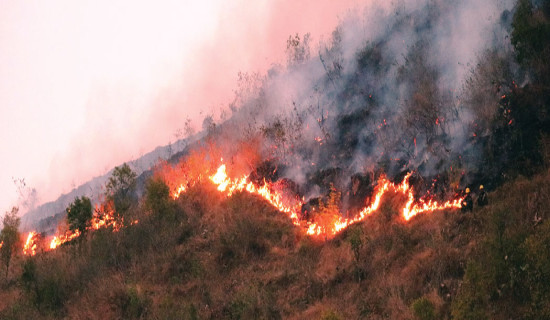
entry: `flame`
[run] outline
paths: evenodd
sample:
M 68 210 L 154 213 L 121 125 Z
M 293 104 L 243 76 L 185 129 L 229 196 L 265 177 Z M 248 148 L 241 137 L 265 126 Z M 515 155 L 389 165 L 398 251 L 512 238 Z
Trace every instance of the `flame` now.
M 77 230 L 73 232 L 72 231 L 68 231 L 64 234 L 59 236 L 54 236 L 54 237 L 50 243 L 50 244 L 49 248 L 53 250 L 60 246 L 62 244 L 72 240 L 80 236 L 80 232 L 81 231 Z
M 378 209 L 383 196 L 390 191 L 394 193 L 400 193 L 407 196 L 407 202 L 401 210 L 402 215 L 405 221 L 409 221 L 413 217 L 421 213 L 453 208 L 461 208 L 461 202 L 463 198 L 452 200 L 439 205 L 437 201 L 427 200 L 429 201 L 421 200 L 414 204 L 414 193 L 412 188 L 409 183 L 409 179 L 412 173 L 408 173 L 405 177 L 402 183 L 397 185 L 391 182 L 384 176 L 380 177 L 377 186 L 374 199 L 370 205 L 366 207 L 355 217 L 350 219 L 339 216 L 330 224 L 324 226 L 314 223 L 309 226 L 307 230 L 307 234 L 312 235 L 325 235 L 325 237 L 333 236 L 352 224 L 362 221 Z
M 296 199 L 296 205 L 286 205 L 282 195 L 271 188 L 269 184 L 264 181 L 263 186 L 258 187 L 251 182 L 247 182 L 249 176 L 245 175 L 239 179 L 230 179 L 227 174 L 225 164 L 222 164 L 218 169 L 215 174 L 208 178 L 217 186 L 217 190 L 224 193 L 228 196 L 230 196 L 236 191 L 243 191 L 260 196 L 280 211 L 287 214 L 295 225 L 300 225 L 300 221 L 298 215 L 298 213 L 301 207 L 301 200 Z
M 113 203 L 110 201 L 108 201 L 100 204 L 96 204 L 95 213 L 90 223 L 86 230 L 97 230 L 101 228 L 109 227 L 113 227 L 113 231 L 119 231 L 122 227 L 122 221 L 119 222 L 114 215 Z M 62 244 L 72 240 L 80 236 L 81 232 L 79 230 L 71 231 L 70 230 L 59 236 L 56 236 L 51 240 L 49 248 L 54 250 Z
M 393 183 L 384 176 L 379 177 L 372 200 L 354 218 L 345 218 L 338 212 L 328 214 L 319 221 L 311 223 L 300 219 L 301 208 L 304 203 L 304 199 L 285 196 L 282 191 L 275 189 L 275 183 L 270 183 L 264 180 L 260 187 L 248 180 L 249 176 L 245 174 L 239 178 L 229 178 L 226 165 L 222 163 L 217 169 L 214 174 L 208 175 L 212 167 L 199 162 L 195 161 L 204 170 L 201 174 L 197 168 L 192 169 L 189 163 L 180 167 L 185 172 L 178 174 L 178 169 L 165 167 L 161 174 L 172 190 L 171 195 L 174 199 L 178 198 L 191 187 L 202 180 L 202 176 L 208 176 L 208 180 L 216 186 L 218 191 L 229 197 L 236 192 L 247 192 L 261 197 L 281 212 L 287 215 L 294 225 L 304 228 L 308 235 L 317 236 L 332 237 L 352 224 L 359 222 L 379 209 L 382 199 L 387 193 L 402 194 L 406 196 L 407 201 L 400 210 L 404 220 L 408 221 L 418 214 L 445 209 L 461 208 L 463 197 L 440 204 L 432 199 L 426 200 L 422 199 L 415 201 L 413 189 L 408 182 L 412 173 L 407 174 L 400 184 Z M 113 231 L 118 231 L 123 227 L 122 221 L 115 219 L 113 205 L 110 201 L 96 206 L 95 213 L 87 230 L 95 230 L 106 227 L 113 227 Z M 64 243 L 73 240 L 81 235 L 80 231 L 67 231 L 63 234 L 54 236 L 49 245 L 50 250 L 55 249 Z M 37 246 L 37 236 L 36 232 L 30 232 L 24 250 L 25 255 L 35 255 Z M 133 220 L 130 225 L 137 224 L 139 220 Z M 176 183 L 168 179 L 175 178 Z
M 109 201 L 96 205 L 95 212 L 89 225 L 86 230 L 97 230 L 101 228 L 112 227 L 114 231 L 118 231 L 122 228 L 123 220 L 116 219 L 114 214 L 113 203 Z M 64 243 L 68 242 L 79 237 L 82 233 L 78 230 L 72 231 L 67 229 L 63 234 L 54 236 L 50 242 L 47 250 L 52 250 L 57 248 Z M 23 250 L 23 254 L 32 256 L 36 254 L 36 251 L 38 239 L 38 234 L 34 231 L 29 233 Z M 138 220 L 134 220 L 131 225 L 138 223 Z
M 26 255 L 34 256 L 36 254 L 37 244 L 37 239 L 38 235 L 36 232 L 32 231 L 28 234 L 23 250 L 23 254 Z
M 320 236 L 331 237 L 338 233 L 350 225 L 363 220 L 379 208 L 383 196 L 389 192 L 400 193 L 407 197 L 407 201 L 400 211 L 405 221 L 409 221 L 413 217 L 421 213 L 454 208 L 461 208 L 461 202 L 463 198 L 448 201 L 441 204 L 431 199 L 427 200 L 421 199 L 415 202 L 413 189 L 409 183 L 409 179 L 412 173 L 408 173 L 400 184 L 391 183 L 385 176 L 380 177 L 375 190 L 375 194 L 371 203 L 361 210 L 357 216 L 351 219 L 342 217 L 341 214 L 333 214 L 332 219 L 318 223 L 312 223 L 307 226 L 306 234 Z M 305 222 L 300 220 L 299 214 L 303 200 L 299 199 L 295 199 L 295 204 L 287 204 L 281 193 L 274 190 L 269 183 L 265 182 L 260 188 L 248 180 L 248 176 L 246 175 L 240 178 L 230 179 L 226 171 L 226 164 L 221 164 L 215 173 L 209 177 L 210 181 L 217 186 L 217 190 L 230 197 L 236 191 L 245 191 L 260 196 L 289 217 L 293 223 L 298 226 L 303 226 Z

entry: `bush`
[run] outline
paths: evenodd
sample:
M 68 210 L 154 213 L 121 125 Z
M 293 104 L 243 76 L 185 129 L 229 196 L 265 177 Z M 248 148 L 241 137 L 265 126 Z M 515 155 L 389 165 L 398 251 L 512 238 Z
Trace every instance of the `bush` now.
M 70 230 L 75 231 L 77 230 L 81 233 L 85 233 L 88 226 L 92 218 L 92 207 L 90 199 L 84 196 L 80 197 L 82 198 L 76 197 L 75 200 L 69 206 L 66 210 L 67 215 L 67 219 L 69 226 Z
M 152 211 L 154 215 L 161 216 L 173 216 L 174 212 L 170 197 L 170 191 L 168 185 L 159 177 L 156 177 L 149 179 L 146 185 L 146 196 L 145 203 L 148 209 Z
M 418 320 L 435 320 L 436 318 L 435 313 L 435 309 L 433 303 L 425 297 L 421 297 L 414 301 L 411 306 L 413 313 Z
M 356 263 L 358 263 L 360 258 L 360 250 L 362 249 L 363 245 L 362 234 L 363 234 L 361 226 L 351 226 L 347 236 L 347 240 L 350 244 L 354 254 L 354 256 Z
M 118 292 L 115 296 L 114 301 L 121 313 L 122 318 L 127 319 L 137 319 L 146 316 L 149 310 L 151 304 L 151 300 L 135 286 L 130 286 L 123 290 Z
M 130 168 L 128 164 L 124 163 L 122 166 L 114 168 L 112 175 L 106 185 L 106 195 L 108 200 L 113 201 L 117 215 L 122 216 L 128 211 L 131 206 L 133 201 L 133 193 L 135 189 L 137 174 Z
M 22 284 L 24 289 L 26 293 L 29 293 L 36 288 L 36 264 L 33 258 L 29 258 L 23 263 L 21 279 Z
M 483 281 L 482 267 L 478 264 L 474 262 L 469 262 L 466 271 L 462 285 L 458 293 L 457 297 L 452 301 L 451 312 L 454 319 L 466 319 L 476 320 L 487 319 L 485 308 L 487 303 L 486 298 L 486 285 Z
M 530 290 L 531 301 L 528 314 L 531 319 L 546 319 L 550 318 L 550 263 L 550 220 L 547 220 L 537 231 L 537 232 L 526 239 L 524 246 L 526 249 L 526 259 L 525 264 L 522 268 L 526 271 L 526 279 L 527 285 Z

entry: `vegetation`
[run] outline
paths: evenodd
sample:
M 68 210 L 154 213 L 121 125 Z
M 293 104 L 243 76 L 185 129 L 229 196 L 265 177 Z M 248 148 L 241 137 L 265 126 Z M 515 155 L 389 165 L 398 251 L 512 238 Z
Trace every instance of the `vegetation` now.
M 266 202 L 246 193 L 238 193 L 226 199 L 208 183 L 196 185 L 176 201 L 169 200 L 177 218 L 152 212 L 144 199 L 136 213 L 139 223 L 114 232 L 104 228 L 88 234 L 80 247 L 67 246 L 29 258 L 18 259 L 17 271 L 10 276 L 11 289 L 23 295 L 12 293 L 10 302 L 0 312 L 0 317 L 47 319 L 52 317 L 182 319 L 222 318 L 231 319 L 266 318 L 320 318 L 333 319 L 386 317 L 396 319 L 506 319 L 513 317 L 545 318 L 548 311 L 550 260 L 549 222 L 533 223 L 533 215 L 548 215 L 546 203 L 550 200 L 550 172 L 529 179 L 523 179 L 507 184 L 489 194 L 490 204 L 466 214 L 457 211 L 441 212 L 418 216 L 404 225 L 396 210 L 404 199 L 398 195 L 385 197 L 378 212 L 331 240 L 319 241 L 308 237 Z M 164 189 L 159 181 L 149 184 Z
M 67 216 L 67 221 L 69 225 L 69 229 L 74 232 L 78 230 L 81 234 L 85 233 L 93 216 L 91 200 L 84 196 L 82 197 L 78 197 L 68 206 L 66 210 Z
M 123 216 L 129 209 L 133 200 L 133 194 L 136 184 L 136 173 L 130 168 L 128 164 L 124 163 L 122 166 L 114 168 L 113 172 L 106 186 L 106 195 L 108 200 L 113 201 L 115 210 L 119 216 Z
M 343 61 L 345 35 L 339 27 L 318 57 L 326 74 L 316 83 L 305 108 L 293 102 L 292 110 L 257 123 L 269 106 L 267 90 L 269 76 L 282 70 L 274 68 L 267 79 L 242 74 L 231 120 L 217 125 L 211 115 L 204 118 L 205 139 L 197 143 L 202 146 L 221 145 L 207 157 L 189 155 L 190 167 L 176 167 L 165 176 L 153 174 L 137 177 L 128 165 L 115 168 L 106 188 L 107 201 L 113 201 L 117 215 L 131 218 L 121 229 L 106 228 L 84 233 L 93 213 L 89 198 L 76 198 L 66 211 L 70 229 L 82 233 L 79 247 L 68 244 L 30 258 L 19 255 L 17 208 L 5 216 L 1 252 L 7 280 L 0 293 L 0 318 L 5 319 L 209 319 L 549 319 L 550 315 L 550 111 L 549 51 L 550 47 L 550 1 L 519 1 L 511 19 L 511 37 L 506 50 L 485 50 L 464 86 L 463 101 L 457 104 L 437 82 L 444 77 L 428 58 L 430 42 L 422 37 L 411 42 L 405 55 L 396 58 L 389 53 L 397 43 L 383 38 L 364 44 L 351 61 Z M 330 239 L 312 238 L 264 200 L 243 191 L 225 197 L 206 179 L 184 184 L 186 191 L 174 200 L 170 192 L 176 182 L 165 180 L 176 171 L 185 178 L 189 171 L 213 172 L 208 159 L 220 159 L 226 150 L 238 148 L 246 157 L 223 157 L 235 167 L 253 170 L 252 181 L 258 185 L 272 183 L 305 198 L 302 187 L 319 196 L 310 219 L 326 229 L 357 193 L 362 204 L 371 195 L 375 176 L 402 177 L 412 166 L 417 172 L 410 178 L 420 196 L 432 192 L 434 197 L 456 194 L 469 185 L 474 191 L 482 181 L 488 189 L 489 204 L 465 213 L 452 209 L 417 215 L 405 223 L 399 210 L 408 199 L 396 192 L 384 196 L 377 211 Z M 287 44 L 288 74 L 311 69 L 310 35 L 288 37 Z M 429 30 L 438 17 L 434 6 L 445 6 L 444 2 L 429 2 L 426 25 L 413 15 L 396 15 L 397 28 L 403 25 Z M 305 172 L 302 186 L 282 178 L 281 172 L 293 161 L 316 169 L 312 154 L 327 167 Z M 355 174 L 350 189 L 342 173 L 354 166 L 357 153 L 376 167 Z M 383 93 L 394 86 L 398 86 L 404 113 L 386 108 Z M 240 139 L 254 141 L 252 152 L 234 141 Z M 464 130 L 465 140 L 454 144 L 452 135 Z M 335 108 L 336 116 L 323 109 L 325 103 Z M 461 112 L 472 118 L 460 124 Z M 436 170 L 436 177 L 425 173 Z
M 6 280 L 8 277 L 9 269 L 12 258 L 15 252 L 18 247 L 19 241 L 19 233 L 18 229 L 20 224 L 20 219 L 18 216 L 18 211 L 19 211 L 17 207 L 13 207 L 11 212 L 6 212 L 3 219 L 3 227 L 0 233 L 0 241 L 1 245 L 0 250 L 0 256 L 5 267 L 5 274 Z

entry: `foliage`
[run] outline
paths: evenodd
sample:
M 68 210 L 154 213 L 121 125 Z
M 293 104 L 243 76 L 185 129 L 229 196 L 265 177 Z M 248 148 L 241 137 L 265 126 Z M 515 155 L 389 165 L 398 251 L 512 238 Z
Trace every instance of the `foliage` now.
M 92 207 L 90 199 L 84 196 L 80 197 L 82 198 L 76 197 L 75 199 L 66 209 L 67 216 L 67 220 L 69 225 L 70 230 L 74 231 L 78 230 L 81 234 L 85 233 L 88 227 L 93 215 Z
M 541 6 L 537 7 L 533 5 L 531 0 L 520 0 L 517 6 L 512 25 L 513 28 L 511 36 L 511 42 L 515 49 L 517 54 L 517 58 L 519 62 L 529 65 L 540 63 L 539 59 L 544 59 L 543 56 L 549 54 L 550 32 L 550 13 L 544 8 L 549 6 L 550 1 L 545 0 Z M 539 76 L 543 76 L 540 72 L 544 70 L 532 70 Z M 548 67 L 548 61 L 544 67 Z M 538 67 L 542 67 L 540 64 Z
M 455 215 L 453 211 L 418 216 L 406 223 L 398 219 L 392 202 L 404 200 L 397 196 L 383 202 L 376 214 L 326 243 L 306 236 L 264 201 L 239 192 L 225 201 L 209 186 L 195 186 L 176 201 L 170 200 L 170 190 L 160 178 L 146 182 L 145 208 L 134 206 L 139 222 L 114 233 L 104 228 L 86 239 L 78 256 L 67 247 L 22 261 L 20 282 L 26 295 L 12 309 L 21 318 L 36 318 L 25 309 L 55 312 L 42 317 L 86 318 L 81 308 L 116 313 L 98 315 L 104 318 L 351 318 L 411 318 L 500 319 L 519 318 L 542 319 L 550 317 L 550 228 L 548 174 L 537 176 L 543 161 L 541 147 L 550 134 L 548 62 L 550 1 L 520 1 L 514 16 L 511 37 L 515 51 L 495 49 L 483 53 L 459 96 L 441 89 L 449 74 L 429 58 L 434 48 L 425 37 L 402 42 L 407 51 L 403 56 L 392 56 L 393 47 L 401 43 L 378 38 L 361 46 L 356 55 L 345 53 L 351 36 L 338 29 L 318 60 L 310 60 L 310 35 L 289 37 L 287 43 L 288 74 L 323 66 L 323 78 L 314 83 L 310 92 L 298 92 L 293 115 L 262 116 L 272 97 L 264 90 L 279 69 L 273 68 L 267 78 L 240 73 L 231 121 L 217 126 L 208 114 L 202 125 L 212 133 L 226 133 L 225 126 L 242 129 L 243 118 L 254 138 L 261 135 L 274 144 L 272 157 L 286 161 L 296 152 L 303 156 L 304 164 L 338 166 L 346 170 L 359 167 L 356 160 L 383 153 L 378 162 L 389 175 L 417 166 L 428 170 L 446 170 L 453 187 L 476 180 L 491 181 L 490 192 L 497 187 L 490 206 L 474 209 L 473 215 Z M 127 164 L 116 168 L 107 185 L 107 197 L 114 201 L 117 214 L 125 214 L 133 205 L 136 176 Z M 327 226 L 336 218 L 347 195 L 328 182 L 321 189 L 323 196 L 315 222 Z M 438 22 L 395 15 L 402 25 L 412 29 L 433 28 Z M 504 178 L 520 174 L 532 176 L 532 180 L 518 179 L 499 187 Z M 307 149 L 298 143 L 311 132 L 311 138 L 322 136 Z M 456 146 L 449 141 L 456 132 L 467 137 Z M 454 123 L 463 111 L 468 117 L 467 123 Z M 333 122 L 327 120 L 335 109 L 338 113 Z M 330 152 L 319 152 L 321 142 Z M 360 275 L 361 285 L 356 283 L 354 274 Z M 297 110 L 297 104 L 305 104 L 304 111 Z M 188 134 L 193 133 L 187 121 Z
M 170 190 L 168 186 L 161 177 L 153 177 L 147 181 L 146 188 L 145 203 L 148 209 L 152 210 L 153 214 L 160 216 L 172 216 L 174 211 L 171 205 Z
M 349 242 L 353 251 L 356 263 L 357 262 L 359 262 L 361 250 L 363 246 L 363 242 L 362 237 L 363 234 L 362 229 L 360 226 L 353 226 L 348 233 L 348 235 L 347 239 Z
M 63 270 L 57 269 L 60 265 L 54 262 L 50 261 L 37 264 L 35 260 L 31 258 L 25 261 L 23 265 L 23 271 L 21 278 L 26 296 L 31 304 L 41 312 L 50 312 L 57 313 L 61 310 L 69 296 L 72 289 L 74 289 L 72 275 L 67 269 Z
M 6 212 L 3 221 L 3 228 L 0 233 L 0 243 L 2 244 L 0 248 L 0 253 L 2 261 L 6 269 L 5 274 L 7 280 L 10 265 L 12 257 L 16 251 L 19 241 L 20 234 L 18 230 L 20 223 L 20 219 L 17 215 L 19 210 L 17 207 L 13 207 L 11 212 Z
M 526 273 L 526 284 L 529 289 L 529 293 L 531 297 L 531 303 L 529 306 L 527 315 L 532 319 L 546 319 L 550 318 L 550 286 L 548 285 L 550 282 L 550 220 L 547 220 L 535 233 L 526 239 L 524 245 L 526 252 L 525 263 L 522 267 Z
M 434 320 L 436 319 L 435 310 L 433 303 L 428 299 L 424 297 L 416 299 L 413 303 L 412 302 L 411 308 L 417 320 Z
M 141 291 L 139 287 L 133 286 L 129 286 L 124 290 L 118 291 L 114 299 L 117 306 L 120 309 L 122 318 L 125 319 L 138 319 L 142 318 L 146 316 L 151 304 L 151 300 Z
M 475 320 L 480 319 L 486 319 L 488 318 L 485 311 L 487 301 L 485 289 L 486 288 L 483 284 L 483 276 L 482 267 L 478 264 L 474 262 L 469 262 L 463 282 L 458 295 L 452 305 L 452 315 L 454 319 Z
M 132 192 L 133 194 L 136 184 L 136 180 L 137 174 L 132 170 L 128 164 L 124 163 L 121 167 L 115 167 L 111 177 L 106 185 L 106 195 L 108 200 L 113 200 L 117 214 L 123 216 L 129 209 L 132 203 L 133 197 Z

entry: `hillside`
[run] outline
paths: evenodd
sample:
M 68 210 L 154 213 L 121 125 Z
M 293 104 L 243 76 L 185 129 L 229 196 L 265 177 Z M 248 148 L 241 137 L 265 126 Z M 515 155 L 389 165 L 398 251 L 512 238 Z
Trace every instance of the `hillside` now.
M 417 307 L 434 315 L 424 319 L 467 318 L 510 319 L 547 314 L 548 276 L 544 271 L 548 266 L 548 209 L 546 205 L 550 199 L 550 173 L 545 173 L 530 180 L 520 179 L 489 194 L 490 205 L 467 214 L 453 210 L 421 215 L 406 223 L 395 209 L 404 199 L 398 196 L 383 199 L 380 211 L 329 241 L 320 241 L 308 237 L 265 201 L 244 193 L 238 193 L 229 198 L 222 197 L 210 184 L 196 186 L 174 203 L 173 211 L 147 215 L 141 209 L 133 213 L 140 223 L 117 232 L 104 229 L 89 235 L 88 240 L 24 261 L 14 275 L 23 273 L 21 286 L 12 286 L 2 293 L 2 319 L 45 319 L 63 317 L 74 319 L 136 318 L 159 319 L 198 319 L 206 318 L 251 319 L 255 318 L 336 319 L 360 318 L 371 319 L 413 319 Z M 545 219 L 540 225 L 533 221 L 534 216 Z
M 180 152 L 139 174 L 127 165 L 116 167 L 102 186 L 101 200 L 72 199 L 52 233 L 27 232 L 19 243 L 1 247 L 6 274 L 0 293 L 0 317 L 10 319 L 421 319 L 550 319 L 550 110 L 550 1 L 455 1 L 445 0 L 385 4 L 346 17 L 328 38 L 313 50 L 309 34 L 288 36 L 286 66 L 274 65 L 265 75 L 240 73 L 230 116 L 216 123 L 210 115 L 203 123 L 203 132 Z M 486 193 L 488 205 L 478 201 Z

